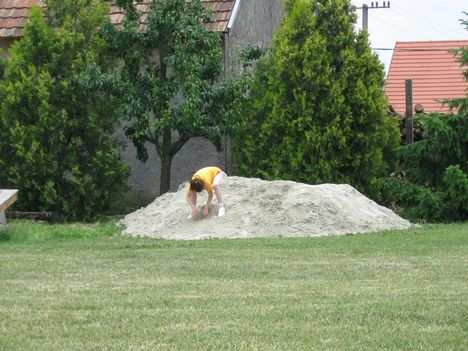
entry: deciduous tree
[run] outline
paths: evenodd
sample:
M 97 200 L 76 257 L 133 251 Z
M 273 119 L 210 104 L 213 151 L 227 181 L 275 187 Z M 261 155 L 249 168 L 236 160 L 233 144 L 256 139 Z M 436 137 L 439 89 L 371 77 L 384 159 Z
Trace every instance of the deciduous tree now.
M 242 79 L 227 79 L 219 81 L 222 71 L 221 36 L 217 33 L 207 31 L 204 25 L 209 19 L 209 14 L 200 0 L 158 0 L 151 4 L 146 26 L 142 29 L 139 15 L 131 2 L 123 0 L 118 3 L 123 6 L 127 17 L 122 30 L 116 30 L 112 27 L 107 27 L 107 37 L 109 42 L 113 44 L 114 53 L 123 60 L 120 76 L 125 86 L 125 114 L 128 120 L 126 134 L 133 142 L 137 149 L 138 158 L 144 162 L 148 157 L 147 145 L 155 147 L 161 163 L 160 193 L 166 193 L 170 189 L 171 167 L 173 158 L 186 142 L 193 137 L 202 137 L 212 142 L 215 146 L 220 147 L 223 134 L 228 133 L 239 120 L 243 89 Z

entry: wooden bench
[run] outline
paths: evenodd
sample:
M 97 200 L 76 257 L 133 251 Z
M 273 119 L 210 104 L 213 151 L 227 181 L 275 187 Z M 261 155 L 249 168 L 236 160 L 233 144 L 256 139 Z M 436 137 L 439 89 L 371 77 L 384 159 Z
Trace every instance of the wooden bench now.
M 4 228 L 6 225 L 6 221 L 5 212 L 3 212 L 17 200 L 17 196 L 18 190 L 14 189 L 0 189 L 0 230 Z

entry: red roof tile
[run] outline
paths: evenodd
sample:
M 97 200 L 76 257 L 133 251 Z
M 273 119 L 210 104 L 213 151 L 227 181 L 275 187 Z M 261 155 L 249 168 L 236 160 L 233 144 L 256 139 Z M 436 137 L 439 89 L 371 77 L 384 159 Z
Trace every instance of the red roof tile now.
M 438 101 L 449 98 L 458 98 L 466 96 L 468 87 L 468 82 L 464 80 L 463 72 L 467 67 L 461 67 L 461 64 L 450 50 L 468 46 L 468 40 L 455 40 L 451 41 L 396 42 L 393 55 L 387 78 L 385 90 L 390 105 L 402 116 L 405 112 L 405 79 L 412 79 L 413 91 L 413 104 L 421 104 L 426 112 L 447 112 L 448 108 Z
M 235 0 L 202 0 L 206 8 L 211 10 L 213 13 L 213 18 L 206 24 L 206 28 L 211 31 L 216 31 L 223 32 L 227 30 L 228 22 L 232 12 Z M 117 26 L 121 26 L 123 19 L 123 13 L 121 9 L 115 5 L 113 0 L 110 13 L 111 22 Z M 149 7 L 153 0 L 144 0 L 136 6 L 138 10 L 142 11 L 141 24 L 141 28 L 144 28 L 147 24 L 147 15 L 149 11 Z
M 0 37 L 22 37 L 24 25 L 26 24 L 29 8 L 35 6 L 46 7 L 44 0 L 0 0 Z M 206 25 L 207 29 L 211 31 L 217 31 L 222 32 L 226 31 L 229 19 L 231 15 L 235 0 L 203 0 L 204 5 L 213 11 L 213 18 Z M 113 0 L 109 14 L 112 23 L 119 27 L 122 24 L 124 16 L 122 10 L 115 5 Z M 147 22 L 147 15 L 149 11 L 149 6 L 154 0 L 145 0 L 137 5 L 137 9 L 142 11 L 141 24 L 143 29 Z
M 23 29 L 28 17 L 28 12 L 30 8 L 34 6 L 45 7 L 45 2 L 42 0 L 0 0 L 0 37 L 22 37 Z

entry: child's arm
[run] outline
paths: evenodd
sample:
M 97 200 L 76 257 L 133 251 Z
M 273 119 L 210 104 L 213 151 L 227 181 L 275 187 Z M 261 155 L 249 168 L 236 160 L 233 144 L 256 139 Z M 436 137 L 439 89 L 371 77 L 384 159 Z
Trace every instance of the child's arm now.
M 192 210 L 192 214 L 196 213 L 196 205 L 193 201 L 193 192 L 189 190 L 187 193 L 186 198 L 187 203 L 188 203 Z
M 204 207 L 203 208 L 203 215 L 206 216 L 208 215 L 209 211 L 209 210 L 213 196 L 213 192 L 208 192 L 208 196 L 207 201 Z

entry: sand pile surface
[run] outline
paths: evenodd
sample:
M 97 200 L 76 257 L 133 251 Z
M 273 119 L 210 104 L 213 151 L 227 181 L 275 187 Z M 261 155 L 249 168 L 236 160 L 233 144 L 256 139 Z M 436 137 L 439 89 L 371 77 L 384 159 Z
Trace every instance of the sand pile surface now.
M 351 233 L 360 233 L 409 228 L 411 223 L 403 219 L 387 208 L 381 206 L 363 195 L 351 186 L 333 184 L 311 185 L 289 181 L 264 181 L 259 179 L 232 176 L 223 178 L 222 189 L 226 211 L 225 217 L 217 218 L 217 201 L 214 195 L 208 218 L 201 219 L 201 208 L 207 197 L 205 191 L 200 194 L 197 202 L 200 215 L 193 220 L 188 220 L 189 208 L 185 199 L 188 183 L 182 184 L 177 192 L 168 193 L 159 197 L 152 203 L 126 216 L 121 222 L 125 229 L 123 233 L 128 235 L 172 239 L 235 238 L 280 236 L 293 237 L 339 235 Z

